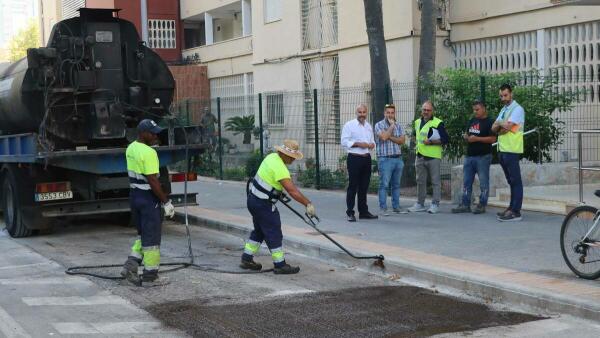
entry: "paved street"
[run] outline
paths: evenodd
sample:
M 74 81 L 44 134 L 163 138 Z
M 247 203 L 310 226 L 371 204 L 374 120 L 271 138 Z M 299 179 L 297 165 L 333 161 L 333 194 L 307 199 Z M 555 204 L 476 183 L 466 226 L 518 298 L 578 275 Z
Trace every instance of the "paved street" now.
M 320 227 L 326 230 L 371 242 L 394 245 L 423 252 L 488 264 L 495 266 L 533 273 L 560 279 L 577 280 L 565 264 L 560 252 L 559 237 L 563 216 L 531 212 L 523 212 L 523 222 L 509 223 L 501 223 L 496 220 L 497 209 L 491 208 L 484 215 L 460 214 L 450 214 L 451 204 L 442 203 L 440 214 L 414 213 L 382 217 L 374 221 L 347 222 L 345 218 L 345 194 L 340 192 L 307 189 L 302 190 L 314 203 L 321 221 Z M 226 212 L 233 215 L 248 216 L 243 183 L 205 180 L 190 183 L 190 191 L 199 191 L 199 207 Z M 281 205 L 279 209 L 284 223 L 293 227 L 308 228 L 306 224 Z M 379 210 L 376 195 L 369 195 L 368 204 L 371 212 L 378 214 Z M 401 198 L 401 207 L 408 207 L 414 204 L 414 199 Z M 579 281 L 579 282 L 600 287 L 600 282 Z M 304 212 L 300 205 L 293 202 L 300 212 Z
M 168 284 L 160 287 L 138 288 L 124 282 L 64 275 L 64 268 L 69 266 L 120 263 L 127 254 L 130 240 L 136 235 L 133 229 L 112 225 L 105 220 L 81 220 L 61 225 L 52 234 L 15 240 L 4 235 L 0 240 L 0 281 L 0 293 L 4 295 L 0 300 L 0 332 L 7 337 L 83 336 L 89 335 L 122 337 L 178 336 L 259 337 L 264 336 L 301 337 L 399 336 L 461 335 L 466 331 L 477 336 L 518 336 L 522 329 L 533 337 L 562 336 L 571 333 L 592 337 L 599 327 L 594 323 L 565 316 L 539 320 L 536 316 L 511 312 L 504 308 L 473 303 L 467 299 L 443 296 L 435 288 L 423 289 L 405 285 L 397 280 L 317 261 L 290 252 L 288 260 L 301 266 L 300 274 L 292 276 L 277 276 L 270 273 L 246 275 L 217 273 L 187 269 L 166 273 Z M 241 238 L 198 227 L 191 227 L 196 261 L 208 268 L 238 272 L 237 264 L 243 242 Z M 163 241 L 164 262 L 185 260 L 187 242 L 183 225 L 170 222 L 165 225 Z M 263 249 L 258 259 L 266 266 L 270 265 L 268 253 Z M 113 275 L 118 274 L 118 268 L 93 271 Z

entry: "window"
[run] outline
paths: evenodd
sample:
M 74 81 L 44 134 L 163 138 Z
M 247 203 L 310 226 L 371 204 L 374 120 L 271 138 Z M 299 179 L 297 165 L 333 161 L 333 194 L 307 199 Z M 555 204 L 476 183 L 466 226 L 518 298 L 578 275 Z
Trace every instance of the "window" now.
M 309 50 L 327 47 L 337 45 L 338 37 L 338 27 L 337 4 L 337 0 L 302 0 L 301 8 L 302 24 L 303 50 Z
M 283 105 L 284 101 L 284 97 L 283 93 L 272 93 L 270 94 L 265 94 L 266 102 L 266 107 L 267 119 L 269 126 L 284 126 L 284 110 Z
M 264 19 L 265 23 L 268 23 L 280 20 L 282 15 L 282 0 L 264 0 Z
M 85 8 L 85 0 L 63 0 L 62 3 L 62 19 L 66 19 L 76 17 L 80 16 L 79 15 L 79 11 L 78 13 L 79 8 Z
M 148 21 L 148 32 L 149 38 L 148 44 L 150 48 L 161 49 L 176 49 L 176 31 L 175 20 L 162 20 L 152 19 Z

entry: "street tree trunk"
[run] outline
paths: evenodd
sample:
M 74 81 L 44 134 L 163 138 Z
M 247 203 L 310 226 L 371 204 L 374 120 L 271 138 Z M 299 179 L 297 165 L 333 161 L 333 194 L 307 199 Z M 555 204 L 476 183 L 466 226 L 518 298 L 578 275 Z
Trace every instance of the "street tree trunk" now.
M 378 121 L 383 119 L 384 105 L 393 102 L 387 56 L 387 52 L 384 32 L 382 6 L 382 0 L 363 0 L 364 4 L 366 25 L 368 39 L 370 58 L 371 82 L 371 88 L 373 104 L 374 122 Z
M 436 0 L 421 0 L 422 5 L 421 10 L 421 31 L 419 53 L 418 81 L 419 83 L 417 93 L 417 104 L 420 105 L 425 101 L 430 99 L 430 93 L 419 84 L 430 76 L 435 72 L 436 44 Z

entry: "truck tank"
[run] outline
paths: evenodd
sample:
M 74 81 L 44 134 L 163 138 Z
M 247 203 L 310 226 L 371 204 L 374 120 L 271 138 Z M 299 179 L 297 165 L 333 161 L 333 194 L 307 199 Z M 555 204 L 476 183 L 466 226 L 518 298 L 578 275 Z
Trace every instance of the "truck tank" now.
M 117 10 L 105 9 L 80 9 L 80 16 L 58 22 L 54 27 L 46 47 L 29 49 L 26 57 L 13 63 L 0 63 L 0 134 L 37 133 L 40 144 L 48 151 L 74 148 L 81 145 L 90 148 L 122 146 L 128 143 L 127 136 L 133 134 L 135 126 L 141 119 L 151 118 L 158 122 L 167 114 L 172 100 L 175 84 L 173 77 L 163 60 L 140 40 L 134 25 L 128 21 L 113 16 Z

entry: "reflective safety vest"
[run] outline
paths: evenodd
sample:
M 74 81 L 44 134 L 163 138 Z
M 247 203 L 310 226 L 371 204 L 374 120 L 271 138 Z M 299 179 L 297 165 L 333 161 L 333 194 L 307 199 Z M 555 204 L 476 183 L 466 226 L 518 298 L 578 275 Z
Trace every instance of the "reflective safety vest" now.
M 288 169 L 278 153 L 273 153 L 265 157 L 253 179 L 249 183 L 249 190 L 252 194 L 261 199 L 267 199 L 274 203 L 278 200 L 283 188 L 279 181 L 283 179 L 291 177 Z
M 523 124 L 518 124 L 520 125 L 515 125 L 513 129 L 509 131 L 504 134 L 498 136 L 498 144 L 500 152 L 512 153 L 521 154 L 524 152 L 524 138 L 523 140 L 524 132 L 524 128 Z M 508 121 L 516 107 L 520 107 L 520 105 L 514 101 L 511 105 L 502 109 L 500 113 L 502 123 Z
M 148 191 L 152 190 L 147 180 L 146 175 L 152 175 L 154 174 L 159 175 L 159 160 L 156 151 L 151 147 L 143 143 L 136 141 L 134 141 L 127 147 L 126 154 L 127 167 L 130 185 L 130 189 L 138 189 Z
M 431 145 L 427 145 L 423 142 L 428 139 L 428 133 L 431 128 L 437 128 L 441 122 L 443 121 L 436 117 L 434 117 L 426 123 L 420 129 L 421 122 L 420 118 L 414 121 L 414 128 L 416 132 L 416 139 L 417 143 L 416 148 L 416 152 L 422 155 L 427 157 L 441 159 L 442 157 L 442 144 Z

